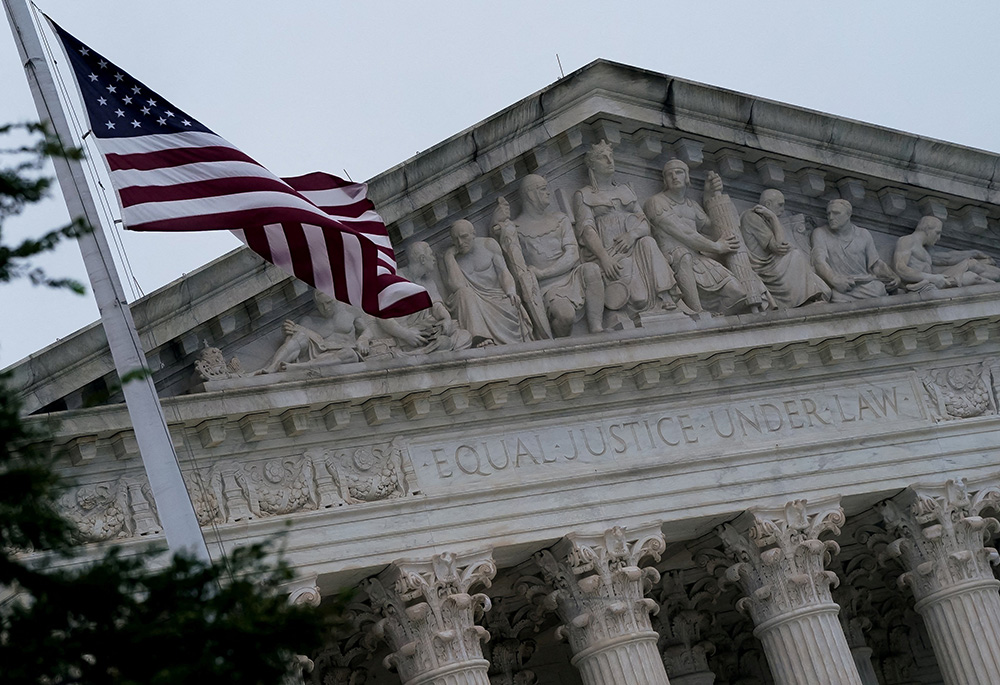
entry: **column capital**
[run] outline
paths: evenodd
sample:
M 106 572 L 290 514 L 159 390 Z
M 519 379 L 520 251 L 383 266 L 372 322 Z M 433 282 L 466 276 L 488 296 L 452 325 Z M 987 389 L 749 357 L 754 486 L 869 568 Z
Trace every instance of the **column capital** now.
M 478 666 L 484 680 L 487 664 L 482 655 L 481 642 L 490 639 L 487 630 L 475 623 L 477 616 L 491 607 L 491 600 L 483 593 L 470 594 L 474 588 L 489 588 L 497 569 L 489 551 L 462 555 L 447 553 L 438 554 L 426 561 L 401 560 L 395 562 L 378 576 L 362 582 L 378 618 L 373 627 L 375 636 L 385 639 L 393 651 L 385 660 L 386 668 L 398 670 L 403 683 L 429 683 L 435 681 L 435 674 L 463 668 L 463 665 Z
M 627 529 L 617 526 L 595 535 L 570 534 L 550 549 L 538 552 L 533 557 L 529 574 L 518 581 L 517 587 L 541 611 L 555 611 L 563 623 L 556 631 L 557 638 L 568 640 L 573 654 L 572 663 L 579 669 L 583 685 L 604 685 L 608 683 L 633 683 L 637 685 L 667 685 L 667 676 L 656 646 L 658 638 L 650 623 L 650 613 L 658 611 L 658 604 L 644 595 L 661 579 L 655 568 L 642 565 L 647 561 L 658 561 L 666 546 L 659 523 Z
M 893 538 L 884 551 L 885 556 L 899 560 L 906 570 L 899 578 L 900 584 L 910 587 L 918 601 L 965 583 L 979 581 L 994 581 L 991 565 L 1000 562 L 997 550 L 984 544 L 988 535 L 1000 531 L 1000 522 L 995 518 L 981 515 L 985 509 L 996 509 L 1000 498 L 1000 483 L 983 483 L 973 492 L 963 478 L 939 484 L 921 484 L 912 486 L 879 507 L 880 513 Z
M 838 586 L 839 580 L 834 572 L 826 570 L 826 565 L 841 549 L 836 541 L 818 539 L 825 533 L 839 534 L 846 517 L 837 498 L 810 503 L 805 500 L 793 500 L 780 509 L 757 509 L 749 512 L 751 519 L 747 534 L 740 534 L 733 525 L 725 524 L 716 530 L 729 557 L 735 561 L 726 571 L 725 581 L 739 584 L 747 596 L 737 601 L 737 608 L 750 614 L 759 629 L 771 619 L 810 606 L 833 605 L 829 588 Z
M 680 676 L 696 674 L 710 674 L 708 659 L 715 651 L 715 646 L 705 635 L 712 625 L 712 616 L 708 608 L 718 596 L 719 590 L 717 580 L 707 575 L 686 587 L 682 571 L 675 571 L 664 574 L 659 595 L 660 611 L 653 622 L 660 636 L 660 649 L 668 676 L 673 680 Z
M 658 610 L 656 603 L 644 596 L 660 579 L 659 573 L 651 565 L 641 569 L 640 564 L 645 558 L 657 562 L 666 545 L 658 523 L 629 529 L 616 526 L 600 534 L 569 534 L 550 549 L 534 554 L 533 561 L 541 576 L 525 576 L 518 584 L 524 594 L 545 610 L 557 612 L 564 624 L 557 629 L 557 637 L 568 640 L 575 653 L 606 639 L 641 632 L 652 633 L 649 614 Z
M 356 633 L 346 639 L 329 643 L 313 658 L 315 669 L 314 681 L 328 685 L 362 685 L 367 679 L 369 671 L 368 667 L 374 652 L 375 644 L 363 633 Z
M 537 680 L 535 673 L 526 667 L 537 646 L 535 640 L 526 635 L 538 632 L 540 625 L 540 618 L 530 605 L 522 605 L 509 609 L 505 604 L 511 600 L 500 597 L 494 600 L 492 609 L 484 614 L 484 624 L 492 637 L 484 646 L 484 654 L 490 663 L 489 672 L 491 685 L 533 685 Z

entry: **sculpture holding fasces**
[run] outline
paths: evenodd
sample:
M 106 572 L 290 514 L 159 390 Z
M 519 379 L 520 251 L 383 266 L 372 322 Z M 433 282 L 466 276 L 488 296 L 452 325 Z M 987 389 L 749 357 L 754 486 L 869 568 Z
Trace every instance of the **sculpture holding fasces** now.
M 569 336 L 575 323 L 584 314 L 591 334 L 603 331 L 603 318 L 605 303 L 605 290 L 599 266 L 593 262 L 581 263 L 579 247 L 571 222 L 566 214 L 550 209 L 551 196 L 545 178 L 531 173 L 523 179 L 520 188 L 522 210 L 515 220 L 510 219 L 510 207 L 503 197 L 498 198 L 498 206 L 493 218 L 493 232 L 504 252 L 511 270 L 518 282 L 525 305 L 534 322 L 536 330 L 550 331 L 557 337 Z
M 766 189 L 761 193 L 759 204 L 743 212 L 740 219 L 740 227 L 752 267 L 768 290 L 778 308 L 794 308 L 810 302 L 829 301 L 832 289 L 814 272 L 809 257 L 790 242 L 781 218 L 784 213 L 784 195 L 776 189 Z
M 314 299 L 318 314 L 305 317 L 300 324 L 287 319 L 282 326 L 285 339 L 264 367 L 253 375 L 269 374 L 299 368 L 313 368 L 360 361 L 368 355 L 373 335 L 365 315 L 350 305 L 341 302 L 316 289 Z
M 827 224 L 817 227 L 812 234 L 812 260 L 815 271 L 832 289 L 831 302 L 846 302 L 884 296 L 898 287 L 900 282 L 899 276 L 880 258 L 871 234 L 865 229 L 854 225 L 851 220 L 853 208 L 847 200 L 835 199 L 829 202 L 827 208 Z
M 425 288 L 430 296 L 432 304 L 430 308 L 419 311 L 404 317 L 376 320 L 374 325 L 396 342 L 389 352 L 395 356 L 406 356 L 441 351 L 466 349 L 471 346 L 472 337 L 469 332 L 459 327 L 446 308 L 441 291 L 436 256 L 428 243 L 419 240 L 408 249 L 408 266 L 402 271 L 409 280 Z
M 615 165 L 611 145 L 603 140 L 591 147 L 584 157 L 591 183 L 575 192 L 572 204 L 578 241 L 584 248 L 583 259 L 599 264 L 605 285 L 605 306 L 610 310 L 619 310 L 627 307 L 634 312 L 677 309 L 674 294 L 678 292 L 673 271 L 651 235 L 650 226 L 635 194 L 629 186 L 614 180 Z
M 943 225 L 941 220 L 933 216 L 924 216 L 917 224 L 913 233 L 898 239 L 894 251 L 893 266 L 908 291 L 916 291 L 977 285 L 1000 281 L 1000 271 L 988 255 L 978 250 L 936 250 L 932 253 L 929 249 L 936 245 L 942 233 Z
M 733 273 L 717 260 L 745 250 L 739 237 L 730 231 L 714 240 L 705 233 L 715 230 L 712 219 L 702 206 L 685 196 L 690 183 L 689 169 L 682 160 L 667 161 L 663 170 L 663 191 L 649 198 L 643 205 L 657 243 L 673 269 L 685 303 L 690 310 L 696 313 L 706 310 L 726 314 L 740 313 L 749 309 L 747 289 Z M 722 180 L 716 173 L 710 172 L 706 178 L 705 197 L 715 203 L 715 198 L 722 195 Z M 754 286 L 758 302 L 763 302 L 763 286 Z
M 455 222 L 450 229 L 452 244 L 444 254 L 444 279 L 449 292 L 447 305 L 461 327 L 472 335 L 472 346 L 477 347 L 526 341 L 532 338 L 532 326 L 517 291 L 514 279 L 507 267 L 500 246 L 493 238 L 476 237 L 474 226 L 465 219 Z

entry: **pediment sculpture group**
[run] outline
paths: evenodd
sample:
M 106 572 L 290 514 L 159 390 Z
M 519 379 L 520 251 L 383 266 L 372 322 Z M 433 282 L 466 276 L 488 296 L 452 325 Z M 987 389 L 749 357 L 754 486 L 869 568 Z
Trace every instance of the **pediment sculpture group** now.
M 922 217 L 911 234 L 898 239 L 891 265 L 881 259 L 869 231 L 852 223 L 852 204 L 840 198 L 828 202 L 825 224 L 812 230 L 810 254 L 795 245 L 783 220 L 784 196 L 776 189 L 764 189 L 757 205 L 739 214 L 715 172 L 708 172 L 702 204 L 686 196 L 691 183 L 688 165 L 674 158 L 663 167 L 663 190 L 641 204 L 630 186 L 616 181 L 612 146 L 601 140 L 584 155 L 590 183 L 576 191 L 571 202 L 572 217 L 553 208 L 545 178 L 531 174 L 520 183 L 521 212 L 515 217 L 502 196 L 491 220 L 490 237 L 477 236 L 472 222 L 462 219 L 450 226 L 451 244 L 439 258 L 425 241 L 410 246 L 407 276 L 428 289 L 433 307 L 401 319 L 377 320 L 317 292 L 317 315 L 284 323 L 284 341 L 258 374 L 358 361 L 384 355 L 401 356 L 537 340 L 629 326 L 638 314 L 660 312 L 699 317 L 798 307 L 813 302 L 848 302 L 892 294 L 1000 282 L 1000 271 L 989 256 L 979 251 L 930 251 L 941 236 L 942 222 L 933 216 Z

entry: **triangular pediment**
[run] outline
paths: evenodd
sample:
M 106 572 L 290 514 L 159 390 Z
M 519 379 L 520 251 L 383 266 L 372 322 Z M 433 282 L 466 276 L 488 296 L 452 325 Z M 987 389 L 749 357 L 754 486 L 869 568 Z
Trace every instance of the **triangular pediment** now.
M 523 213 L 520 184 L 529 173 L 544 177 L 552 194 L 552 207 L 576 220 L 572 196 L 591 182 L 584 155 L 601 140 L 614 146 L 615 182 L 628 187 L 640 206 L 663 190 L 662 170 L 667 160 L 680 159 L 690 168 L 691 187 L 686 196 L 700 204 L 708 173 L 718 174 L 737 214 L 755 207 L 766 188 L 783 192 L 789 243 L 808 254 L 813 227 L 825 223 L 828 202 L 845 198 L 852 204 L 854 223 L 870 232 L 881 260 L 891 264 L 897 239 L 911 233 L 922 216 L 938 216 L 944 227 L 939 249 L 980 250 L 994 257 L 1000 187 L 997 155 L 786 105 L 600 60 L 369 181 L 370 194 L 388 224 L 405 271 L 407 249 L 423 240 L 440 256 L 451 246 L 450 228 L 457 220 L 470 220 L 478 237 L 490 236 L 499 199 L 507 200 L 514 218 Z M 701 357 L 746 352 L 759 343 L 774 349 L 836 335 L 860 337 L 875 326 L 890 326 L 892 308 L 926 308 L 925 321 L 936 321 L 936 310 L 967 297 L 970 306 L 995 296 L 996 285 L 914 291 L 845 304 L 817 303 L 800 308 L 695 318 L 635 311 L 614 320 L 608 333 L 591 334 L 578 322 L 569 338 L 497 345 L 492 350 L 435 348 L 425 354 L 400 355 L 388 350 L 367 360 L 259 376 L 249 375 L 267 364 L 286 337 L 282 322 L 317 316 L 310 290 L 240 249 L 135 303 L 133 310 L 161 396 L 238 388 L 264 388 L 309 378 L 339 376 L 355 378 L 351 397 L 359 401 L 392 393 L 375 380 L 393 368 L 414 374 L 411 392 L 434 391 L 418 378 L 421 365 L 461 367 L 457 382 L 469 384 L 469 367 L 481 368 L 481 385 L 517 375 L 596 373 L 623 339 L 639 346 L 648 333 L 659 345 L 677 333 L 676 348 Z M 101 328 L 95 324 L 13 366 L 15 382 L 23 389 L 30 412 L 82 407 L 113 385 L 114 371 Z M 207 374 L 195 368 L 205 346 L 217 349 L 225 365 Z M 616 363 L 629 370 L 663 356 L 651 347 L 631 364 Z M 815 320 L 811 333 L 794 328 L 793 322 Z M 393 336 L 380 328 L 371 337 L 386 340 Z

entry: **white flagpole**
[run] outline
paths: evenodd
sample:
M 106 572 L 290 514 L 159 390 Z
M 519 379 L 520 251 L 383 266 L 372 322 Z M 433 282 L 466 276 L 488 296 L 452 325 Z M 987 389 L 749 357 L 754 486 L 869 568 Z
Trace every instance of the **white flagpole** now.
M 211 559 L 189 495 L 184 484 L 174 448 L 152 378 L 147 374 L 142 378 L 123 383 L 123 393 L 140 452 L 169 548 L 175 553 L 182 552 L 208 563 Z M 145 368 L 145 356 L 103 230 L 100 216 L 89 188 L 81 161 L 57 157 L 52 160 L 71 218 L 84 218 L 94 230 L 79 238 L 79 244 L 118 374 L 122 377 L 131 372 Z M 47 123 L 66 147 L 74 147 L 74 136 L 49 65 L 45 57 L 39 34 L 26 0 L 2 0 L 9 20 L 40 119 Z

